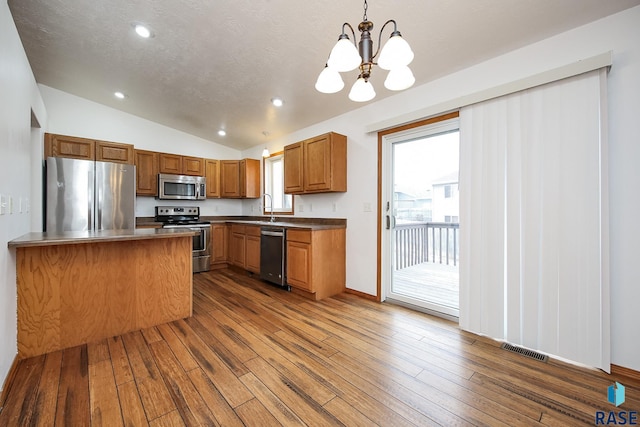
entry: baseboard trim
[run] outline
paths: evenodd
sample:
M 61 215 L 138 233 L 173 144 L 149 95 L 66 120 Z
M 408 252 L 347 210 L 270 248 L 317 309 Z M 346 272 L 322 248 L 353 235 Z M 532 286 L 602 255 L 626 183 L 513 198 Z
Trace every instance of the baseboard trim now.
M 15 378 L 17 371 L 17 366 L 19 361 L 17 353 L 13 361 L 3 385 L 0 391 L 0 413 L 4 406 L 10 390 Z
M 346 287 L 344 293 L 352 294 L 362 298 L 377 302 L 380 300 L 376 297 L 378 296 L 368 294 L 363 292 L 347 288 Z
M 640 381 L 640 372 L 632 369 L 612 364 L 611 365 L 611 373 L 615 375 L 618 375 L 628 377 L 638 381 Z

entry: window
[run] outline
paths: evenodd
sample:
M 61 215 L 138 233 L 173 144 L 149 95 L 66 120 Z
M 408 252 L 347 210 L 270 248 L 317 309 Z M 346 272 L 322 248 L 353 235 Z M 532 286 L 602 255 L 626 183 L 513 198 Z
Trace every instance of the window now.
M 293 214 L 293 196 L 284 193 L 284 156 L 283 152 L 273 154 L 269 157 L 263 159 L 264 173 L 264 192 L 272 197 L 265 197 L 264 204 L 264 215 L 271 214 L 273 205 L 273 212 L 281 214 Z
M 450 185 L 445 185 L 444 188 L 444 197 L 447 198 L 451 198 L 452 196 L 452 186 Z

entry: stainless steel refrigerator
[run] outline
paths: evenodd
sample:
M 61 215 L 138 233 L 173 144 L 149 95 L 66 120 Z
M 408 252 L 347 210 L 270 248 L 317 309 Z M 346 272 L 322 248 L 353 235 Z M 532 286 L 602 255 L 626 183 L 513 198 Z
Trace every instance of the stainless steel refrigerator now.
M 136 174 L 134 165 L 106 162 L 50 157 L 46 159 L 46 232 L 115 230 L 135 228 L 135 184 Z

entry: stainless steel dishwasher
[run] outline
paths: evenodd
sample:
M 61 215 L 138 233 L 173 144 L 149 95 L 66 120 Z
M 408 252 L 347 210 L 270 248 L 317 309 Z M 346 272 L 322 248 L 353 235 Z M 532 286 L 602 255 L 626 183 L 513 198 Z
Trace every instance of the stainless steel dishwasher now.
M 260 279 L 270 282 L 290 291 L 290 287 L 286 282 L 286 249 L 285 245 L 286 239 L 286 231 L 283 227 L 265 226 L 261 228 L 260 259 Z

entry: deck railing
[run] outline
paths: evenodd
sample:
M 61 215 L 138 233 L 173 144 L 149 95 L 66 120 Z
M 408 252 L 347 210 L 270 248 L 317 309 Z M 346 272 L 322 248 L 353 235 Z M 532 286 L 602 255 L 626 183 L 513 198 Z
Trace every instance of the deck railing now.
M 459 223 L 440 223 L 429 222 L 421 223 L 395 224 L 395 269 L 398 270 L 418 264 L 429 262 L 456 266 L 459 261 Z

